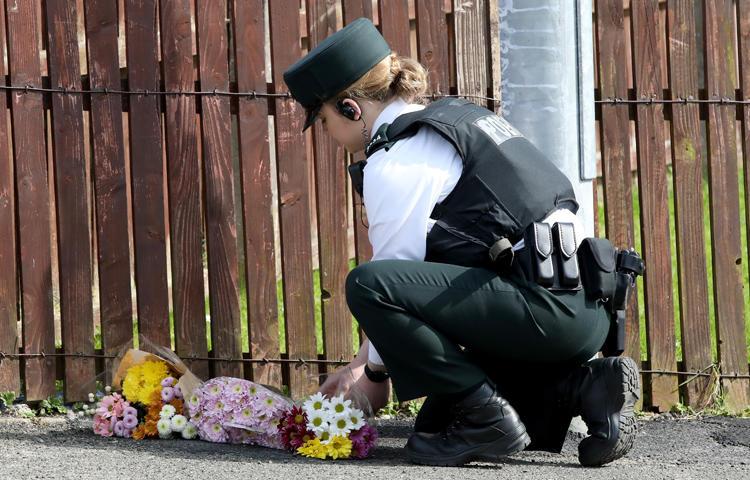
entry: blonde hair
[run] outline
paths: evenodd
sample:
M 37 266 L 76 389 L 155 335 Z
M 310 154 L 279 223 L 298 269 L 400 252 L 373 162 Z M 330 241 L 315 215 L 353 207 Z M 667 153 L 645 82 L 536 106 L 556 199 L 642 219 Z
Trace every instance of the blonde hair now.
M 410 58 L 400 56 L 393 52 L 376 65 L 349 87 L 339 94 L 336 98 L 355 98 L 385 102 L 394 97 L 398 97 L 410 103 L 422 103 L 422 97 L 427 89 L 427 71 L 420 63 Z

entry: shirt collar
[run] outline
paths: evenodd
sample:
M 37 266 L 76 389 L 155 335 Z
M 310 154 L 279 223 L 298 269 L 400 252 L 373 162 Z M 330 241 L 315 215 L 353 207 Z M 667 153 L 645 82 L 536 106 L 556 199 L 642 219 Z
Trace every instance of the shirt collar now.
M 371 129 L 371 136 L 385 123 L 392 123 L 399 116 L 403 114 L 423 109 L 424 105 L 414 104 L 410 104 L 399 97 L 390 102 L 377 117 Z

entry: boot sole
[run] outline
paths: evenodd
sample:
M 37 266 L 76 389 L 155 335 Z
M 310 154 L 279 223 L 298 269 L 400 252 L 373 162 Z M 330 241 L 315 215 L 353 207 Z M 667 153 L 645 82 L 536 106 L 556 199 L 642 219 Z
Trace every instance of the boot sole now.
M 620 412 L 617 440 L 612 448 L 604 453 L 596 454 L 596 445 L 587 442 L 591 437 L 583 440 L 579 446 L 579 460 L 582 465 L 594 467 L 601 466 L 621 458 L 631 450 L 635 440 L 637 429 L 637 424 L 634 412 L 634 405 L 640 397 L 640 375 L 636 362 L 627 356 L 616 360 L 613 364 L 618 374 L 615 379 L 613 375 L 607 378 L 607 385 L 611 404 L 617 405 L 615 411 Z M 586 445 L 591 445 L 594 450 L 590 453 L 586 452 Z
M 460 466 L 475 460 L 480 461 L 496 461 L 505 457 L 519 452 L 525 449 L 532 442 L 526 431 L 525 426 L 521 425 L 513 434 L 507 434 L 494 442 L 478 445 L 463 452 L 457 455 L 446 457 L 436 457 L 422 456 L 409 452 L 409 457 L 412 462 L 417 464 L 435 466 Z

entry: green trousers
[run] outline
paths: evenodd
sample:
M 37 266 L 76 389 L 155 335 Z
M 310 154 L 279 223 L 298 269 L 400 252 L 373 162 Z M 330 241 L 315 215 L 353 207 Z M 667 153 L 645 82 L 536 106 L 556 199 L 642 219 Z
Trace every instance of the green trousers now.
M 427 262 L 399 260 L 383 260 L 360 265 L 349 274 L 346 285 L 346 295 L 350 309 L 381 356 L 390 374 L 399 401 L 426 396 L 448 395 L 465 391 L 488 377 L 488 363 L 497 362 L 497 366 L 533 364 L 536 372 L 540 365 L 558 369 L 565 365 L 580 365 L 600 350 L 609 329 L 609 317 L 601 305 L 586 299 L 584 292 L 552 292 L 519 279 L 502 277 L 490 270 Z

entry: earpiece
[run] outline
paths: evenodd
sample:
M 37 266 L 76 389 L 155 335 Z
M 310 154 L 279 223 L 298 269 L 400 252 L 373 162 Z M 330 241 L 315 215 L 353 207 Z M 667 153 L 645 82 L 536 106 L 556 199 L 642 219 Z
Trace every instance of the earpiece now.
M 356 121 L 358 112 L 356 110 L 351 104 L 345 102 L 346 99 L 339 99 L 336 104 L 336 109 L 345 117 L 353 121 Z

